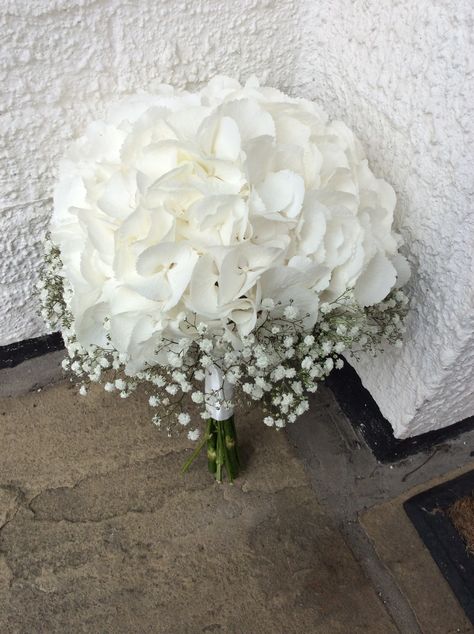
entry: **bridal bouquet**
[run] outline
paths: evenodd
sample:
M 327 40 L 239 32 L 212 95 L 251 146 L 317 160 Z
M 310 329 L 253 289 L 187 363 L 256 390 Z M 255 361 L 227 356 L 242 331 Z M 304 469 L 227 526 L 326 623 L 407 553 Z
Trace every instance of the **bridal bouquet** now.
M 380 350 L 386 341 L 400 346 L 407 300 L 400 288 L 410 276 L 406 260 L 397 252 L 402 240 L 391 228 L 396 199 L 392 186 L 372 174 L 358 139 L 341 121 L 333 121 L 313 102 L 288 96 L 273 88 L 261 87 L 253 77 L 243 86 L 230 78 L 216 77 L 198 92 L 188 92 L 161 85 L 154 90 L 129 97 L 110 110 L 106 119 L 92 123 L 83 136 L 74 142 L 60 166 L 43 272 L 39 285 L 43 316 L 51 328 L 60 327 L 69 354 L 62 365 L 81 379 L 80 394 L 87 394 L 86 382 L 103 382 L 105 390 L 127 398 L 141 382 L 149 385 L 149 404 L 155 411 L 153 422 L 171 432 L 186 427 L 190 440 L 200 440 L 185 469 L 205 445 L 210 470 L 220 482 L 225 471 L 231 481 L 239 471 L 234 405 L 245 400 L 260 402 L 263 424 L 280 429 L 308 410 L 308 396 L 332 369 L 342 367 L 341 353 Z M 198 405 L 204 428 L 188 412 L 190 402 Z

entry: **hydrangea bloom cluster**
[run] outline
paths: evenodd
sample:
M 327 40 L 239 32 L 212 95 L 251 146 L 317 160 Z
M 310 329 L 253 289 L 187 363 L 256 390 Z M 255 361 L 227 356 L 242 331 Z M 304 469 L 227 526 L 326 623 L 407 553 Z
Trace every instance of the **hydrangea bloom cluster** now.
M 218 76 L 194 94 L 159 85 L 153 92 L 134 95 L 113 108 L 105 120 L 91 124 L 83 136 L 73 143 L 60 167 L 44 273 L 39 285 L 44 318 L 62 331 L 69 354 L 63 365 L 84 380 L 80 393 L 87 393 L 86 381 L 103 382 L 105 390 L 126 398 L 142 381 L 150 385 L 150 406 L 157 409 L 153 421 L 161 425 L 160 408 L 167 410 L 166 426 L 193 427 L 186 406 L 187 398 L 200 407 L 203 419 L 220 408 L 232 411 L 236 397 L 263 402 L 265 425 L 281 428 L 308 409 L 308 396 L 334 367 L 341 367 L 343 351 L 376 350 L 384 339 L 399 346 L 407 300 L 400 288 L 410 276 L 406 260 L 397 252 L 402 240 L 392 229 L 395 195 L 390 185 L 372 174 L 358 139 L 342 122 L 330 120 L 314 102 L 289 96 L 250 79 L 244 86 L 232 79 Z M 222 384 L 214 389 L 205 389 L 206 374 L 217 373 Z M 188 437 L 196 440 L 200 429 L 192 428 Z
M 291 298 L 308 331 L 317 323 L 319 302 L 331 302 L 350 288 L 359 306 L 370 306 L 383 300 L 395 285 L 402 285 L 407 278 L 407 262 L 398 254 L 399 238 L 392 230 L 395 195 L 390 185 L 372 174 L 358 140 L 341 121 L 329 122 L 326 114 L 313 102 L 290 97 L 273 88 L 261 87 L 254 78 L 242 86 L 236 80 L 216 77 L 199 92 L 191 93 L 165 86 L 129 98 L 111 110 L 108 119 L 91 124 L 83 136 L 74 142 L 60 166 L 51 225 L 52 240 L 60 249 L 64 275 L 72 288 L 68 302 L 78 340 L 85 346 L 111 346 L 129 358 L 127 370 L 133 374 L 167 359 L 158 353 L 162 336 L 174 339 L 183 336 L 183 317 L 205 323 L 212 332 L 229 331 L 231 338 L 242 339 L 255 330 L 264 299 L 271 298 L 285 307 Z

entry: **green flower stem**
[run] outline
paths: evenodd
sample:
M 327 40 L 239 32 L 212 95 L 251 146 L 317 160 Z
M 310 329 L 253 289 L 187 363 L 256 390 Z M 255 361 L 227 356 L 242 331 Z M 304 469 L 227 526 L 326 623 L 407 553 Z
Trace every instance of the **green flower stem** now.
M 208 468 L 209 472 L 215 474 L 217 467 L 217 437 L 213 429 L 213 420 L 209 418 L 207 425 L 207 432 L 206 430 Z
M 205 435 L 191 456 L 183 466 L 182 472 L 185 473 L 197 457 L 205 445 L 207 449 L 207 459 L 209 472 L 214 474 L 216 481 L 222 482 L 224 470 L 231 484 L 237 476 L 239 472 L 240 463 L 237 448 L 237 440 L 234 416 L 224 421 L 218 421 L 212 418 L 208 420 Z

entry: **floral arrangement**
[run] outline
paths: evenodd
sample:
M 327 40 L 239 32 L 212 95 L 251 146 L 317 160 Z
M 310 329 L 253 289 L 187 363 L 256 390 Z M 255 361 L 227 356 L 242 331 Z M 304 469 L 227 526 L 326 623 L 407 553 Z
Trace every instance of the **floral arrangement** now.
M 39 284 L 42 314 L 51 328 L 60 328 L 69 354 L 62 365 L 81 379 L 80 393 L 87 394 L 86 382 L 103 382 L 105 390 L 127 398 L 141 382 L 148 383 L 154 423 L 171 433 L 186 426 L 190 440 L 201 440 L 184 470 L 206 444 L 209 469 L 221 482 L 224 470 L 231 481 L 239 471 L 234 405 L 242 399 L 261 402 L 263 424 L 280 429 L 308 410 L 308 396 L 333 369 L 343 367 L 342 352 L 379 351 L 386 341 L 400 346 L 408 299 L 400 288 L 409 278 L 409 266 L 398 250 L 402 241 L 392 228 L 396 199 L 392 186 L 372 174 L 358 139 L 341 121 L 331 121 L 315 103 L 262 86 L 253 78 L 244 85 L 226 77 L 216 77 L 198 92 L 188 92 L 161 85 L 152 92 L 129 97 L 111 109 L 106 119 L 91 124 L 83 136 L 74 142 L 60 165 L 44 268 Z M 190 402 L 198 405 L 205 423 L 204 434 L 187 409 Z

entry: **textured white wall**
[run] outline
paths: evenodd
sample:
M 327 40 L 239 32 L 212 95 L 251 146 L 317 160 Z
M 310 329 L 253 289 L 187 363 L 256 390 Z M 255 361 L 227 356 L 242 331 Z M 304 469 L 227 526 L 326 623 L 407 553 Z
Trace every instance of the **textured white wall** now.
M 44 333 L 41 321 L 36 317 L 31 295 L 40 259 L 40 242 L 49 216 L 55 165 L 66 144 L 90 119 L 99 116 L 108 101 L 156 80 L 191 86 L 219 72 L 244 78 L 253 73 L 274 85 L 320 101 L 332 115 L 344 118 L 361 136 L 375 172 L 392 182 L 399 196 L 398 217 L 414 269 L 411 290 L 414 298 L 405 348 L 359 364 L 357 369 L 398 436 L 412 435 L 456 422 L 474 413 L 472 391 L 474 344 L 472 334 L 473 274 L 472 159 L 473 137 L 473 30 L 474 4 L 467 0 L 239 0 L 4 0 L 0 9 L 1 30 L 0 77 L 6 90 L 0 113 L 0 134 L 2 138 L 0 221 L 2 244 L 0 255 L 0 345 Z
M 298 48 L 295 40 L 297 13 L 293 0 L 238 0 L 18 0 L 1 0 L 0 5 L 0 79 L 3 90 L 0 118 L 1 157 L 0 162 L 0 234 L 3 240 L 0 255 L 0 345 L 43 334 L 44 326 L 37 316 L 31 297 L 40 260 L 40 246 L 50 213 L 52 187 L 57 161 L 69 139 L 82 130 L 87 122 L 101 115 L 106 104 L 123 94 L 145 88 L 152 79 L 185 87 L 206 80 L 218 72 L 244 78 L 253 73 L 283 87 L 291 85 L 296 65 L 294 53 Z
M 366 358 L 355 366 L 363 381 L 400 438 L 452 424 L 474 414 L 473 260 L 474 248 L 474 179 L 473 175 L 474 121 L 474 4 L 471 0 L 319 0 L 308 0 L 303 20 L 305 48 L 315 54 L 301 58 L 298 90 L 306 96 L 321 100 L 332 115 L 342 117 L 357 131 L 365 146 L 374 172 L 392 183 L 398 196 L 398 224 L 405 239 L 413 270 L 410 293 L 413 298 L 405 347 L 401 350 L 392 349 L 376 359 Z

